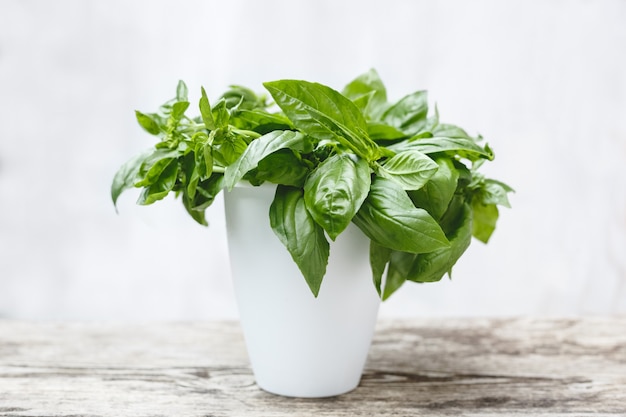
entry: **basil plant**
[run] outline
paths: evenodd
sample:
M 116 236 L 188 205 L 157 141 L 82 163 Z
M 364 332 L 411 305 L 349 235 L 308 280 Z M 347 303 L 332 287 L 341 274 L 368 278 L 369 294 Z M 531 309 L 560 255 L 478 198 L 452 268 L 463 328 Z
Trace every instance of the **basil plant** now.
M 453 266 L 469 245 L 472 236 L 486 243 L 495 229 L 499 206 L 509 206 L 507 194 L 513 190 L 502 182 L 487 178 L 478 171 L 483 163 L 494 159 L 493 150 L 478 137 L 473 137 L 457 126 L 440 122 L 437 109 L 429 113 L 426 90 L 412 93 L 395 102 L 389 102 L 384 84 L 373 69 L 352 81 L 340 92 L 321 84 L 298 80 L 282 80 L 263 83 L 271 98 L 240 86 L 233 86 L 212 104 L 202 87 L 198 116 L 191 116 L 186 113 L 190 105 L 187 86 L 180 80 L 174 97 L 153 113 L 136 112 L 136 118 L 145 131 L 157 138 L 155 146 L 124 164 L 113 178 L 111 193 L 114 204 L 123 191 L 133 187 L 141 189 L 137 204 L 150 205 L 171 193 L 180 198 L 188 214 L 199 224 L 206 225 L 205 210 L 222 190 L 230 191 L 241 180 L 256 186 L 266 182 L 278 185 L 269 215 L 270 226 L 292 256 L 314 295 L 318 294 L 326 269 L 330 247 L 329 240 L 334 240 L 352 221 L 370 240 L 370 259 L 374 285 L 382 298 L 386 299 L 406 281 L 421 282 L 439 281 Z

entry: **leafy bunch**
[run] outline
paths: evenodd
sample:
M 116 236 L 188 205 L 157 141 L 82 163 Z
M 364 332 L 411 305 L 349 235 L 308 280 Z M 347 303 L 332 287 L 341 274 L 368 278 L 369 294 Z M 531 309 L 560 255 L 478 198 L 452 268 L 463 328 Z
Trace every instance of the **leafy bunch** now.
M 418 91 L 392 103 L 388 101 L 385 87 L 375 70 L 371 70 L 352 81 L 340 92 L 321 84 L 298 80 L 282 80 L 263 83 L 274 102 L 244 87 L 234 85 L 212 106 L 202 87 L 198 116 L 191 117 L 185 114 L 189 106 L 188 91 L 182 80 L 178 85 L 175 98 L 167 102 L 155 113 L 136 112 L 137 121 L 146 131 L 160 139 L 154 147 L 124 164 L 114 177 L 111 192 L 114 205 L 122 191 L 132 187 L 142 188 L 137 204 L 149 205 L 171 193 L 181 197 L 184 207 L 195 221 L 206 226 L 205 211 L 222 190 L 229 191 L 243 180 L 255 186 L 267 182 L 278 185 L 269 215 L 271 227 L 297 264 L 314 295 L 318 294 L 326 269 L 330 248 L 328 239 L 333 240 L 352 222 L 370 239 L 370 259 L 375 287 L 384 300 L 406 281 L 431 282 L 440 280 L 453 266 L 469 245 L 472 236 L 486 243 L 495 229 L 499 206 L 509 206 L 507 194 L 513 190 L 504 183 L 485 177 L 477 171 L 483 163 L 494 159 L 493 149 L 457 126 L 440 122 L 437 108 L 430 115 L 426 91 Z

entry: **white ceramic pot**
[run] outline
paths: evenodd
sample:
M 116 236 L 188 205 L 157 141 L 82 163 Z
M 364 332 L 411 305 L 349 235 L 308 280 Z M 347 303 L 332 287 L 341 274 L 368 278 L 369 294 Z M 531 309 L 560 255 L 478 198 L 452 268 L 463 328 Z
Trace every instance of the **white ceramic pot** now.
M 280 395 L 298 397 L 325 397 L 338 395 L 353 390 L 359 384 L 373 334 L 380 302 L 372 282 L 369 261 L 369 241 L 358 228 L 352 225 L 331 244 L 329 264 L 317 299 L 313 296 L 298 268 L 285 248 L 274 234 L 269 223 L 269 208 L 275 194 L 275 186 L 265 185 L 258 187 L 240 185 L 225 194 L 225 209 L 230 259 L 241 322 L 251 363 L 257 384 L 266 391 Z

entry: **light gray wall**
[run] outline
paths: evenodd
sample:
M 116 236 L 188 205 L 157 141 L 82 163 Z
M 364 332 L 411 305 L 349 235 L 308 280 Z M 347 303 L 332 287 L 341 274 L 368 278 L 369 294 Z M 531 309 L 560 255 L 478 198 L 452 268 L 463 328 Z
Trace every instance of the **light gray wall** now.
M 177 79 L 184 79 L 197 97 L 200 84 L 215 98 L 231 83 L 244 84 L 260 90 L 262 81 L 289 77 L 314 80 L 339 88 L 356 75 L 374 66 L 385 80 L 392 99 L 419 89 L 428 89 L 444 119 L 484 135 L 498 155 L 486 172 L 515 186 L 512 210 L 502 210 L 499 227 L 488 247 L 476 241 L 454 271 L 454 280 L 428 285 L 408 285 L 382 306 L 381 316 L 426 315 L 565 315 L 626 313 L 626 6 L 625 0 L 473 1 L 250 1 L 2 0 L 0 7 L 0 316 L 22 318 L 87 319 L 177 319 L 237 317 L 230 283 L 221 200 L 209 211 L 210 228 L 194 225 L 176 200 L 147 208 L 134 206 L 135 193 L 122 196 L 117 216 L 109 200 L 110 180 L 120 163 L 152 143 L 134 121 L 133 109 L 150 111 L 173 94 Z

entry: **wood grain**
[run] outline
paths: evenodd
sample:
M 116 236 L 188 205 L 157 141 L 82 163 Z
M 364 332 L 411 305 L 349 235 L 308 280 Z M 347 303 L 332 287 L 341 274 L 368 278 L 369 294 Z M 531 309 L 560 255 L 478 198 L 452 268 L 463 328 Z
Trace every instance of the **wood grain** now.
M 139 324 L 67 323 L 0 321 L 0 416 L 192 416 L 196 417 L 223 416 L 493 416 L 516 415 L 549 416 L 626 416 L 626 318 L 587 318 L 583 319 L 447 319 L 380 322 L 361 384 L 356 390 L 343 396 L 325 399 L 289 399 L 265 393 L 256 387 L 247 359 L 239 326 L 233 322 Z

